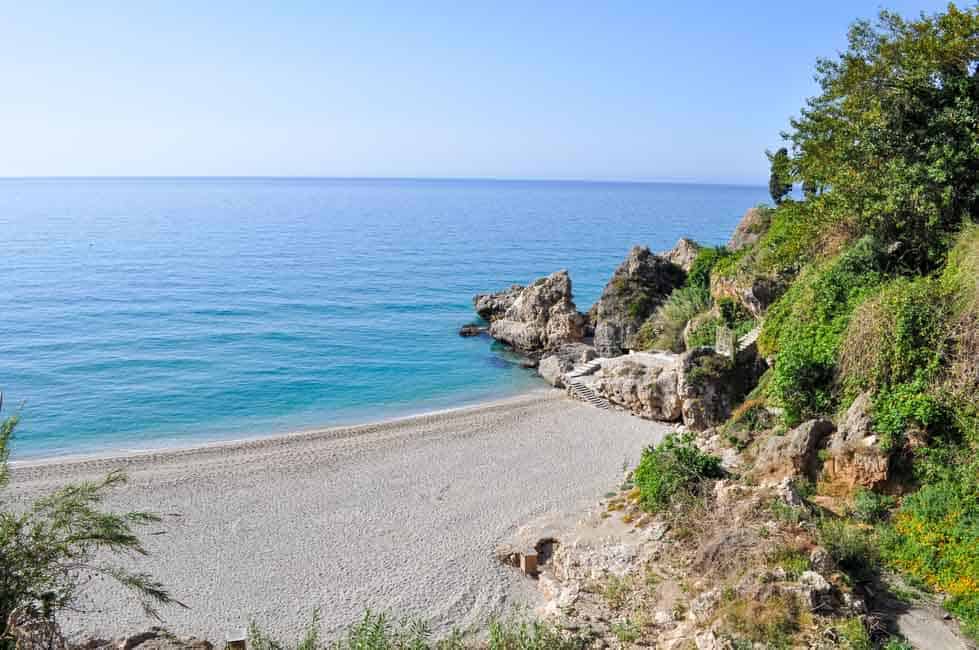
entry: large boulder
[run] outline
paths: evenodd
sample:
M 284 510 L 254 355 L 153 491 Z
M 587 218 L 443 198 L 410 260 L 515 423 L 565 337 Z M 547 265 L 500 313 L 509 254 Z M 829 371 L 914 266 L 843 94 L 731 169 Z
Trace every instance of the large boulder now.
M 495 293 L 478 294 L 474 296 L 473 303 L 475 310 L 480 317 L 489 322 L 502 318 L 507 311 L 513 304 L 523 291 L 525 287 L 515 284 L 503 291 Z
M 822 442 L 836 429 L 831 420 L 819 418 L 808 421 L 782 435 L 771 435 L 760 442 L 756 452 L 754 470 L 756 478 L 775 481 L 788 477 L 801 476 L 814 478 L 818 464 L 817 453 Z
M 880 449 L 878 438 L 874 433 L 871 413 L 872 405 L 869 393 L 863 393 L 854 400 L 843 418 L 837 431 L 829 439 L 827 446 L 828 457 L 822 468 L 824 480 L 853 487 L 860 486 L 873 489 L 883 485 L 888 481 L 890 470 L 890 455 Z
M 612 403 L 626 408 L 636 415 L 661 421 L 679 421 L 682 416 L 682 402 L 678 392 L 678 356 L 664 353 L 657 355 L 643 353 L 620 357 L 603 363 L 601 371 L 592 387 Z
M 563 270 L 537 280 L 522 290 L 502 315 L 492 320 L 489 331 L 490 335 L 524 353 L 535 354 L 554 349 L 564 344 L 581 341 L 584 335 L 585 317 L 578 312 L 572 299 L 572 285 L 568 272 Z
M 579 365 L 595 359 L 597 355 L 593 347 L 582 343 L 571 343 L 559 347 L 554 353 L 542 358 L 538 364 L 537 371 L 542 378 L 554 387 L 563 388 L 565 385 L 563 376 Z
M 715 353 L 712 348 L 697 348 L 681 354 L 678 360 L 678 393 L 681 397 L 683 422 L 690 430 L 703 431 L 721 424 L 729 418 L 733 409 L 755 385 L 767 367 L 764 361 L 750 353 L 739 354 L 736 361 Z
M 686 272 L 689 272 L 701 249 L 700 245 L 688 238 L 684 237 L 679 240 L 671 250 L 660 253 L 661 257 L 674 264 Z
M 725 298 L 730 298 L 740 303 L 754 318 L 762 318 L 768 307 L 783 294 L 787 286 L 787 281 L 783 278 L 762 276 L 753 278 L 712 276 L 710 286 L 710 292 L 715 301 Z
M 611 357 L 623 354 L 633 346 L 635 336 L 644 322 L 672 291 L 684 283 L 686 274 L 679 266 L 659 256 L 652 254 L 647 247 L 635 246 L 624 262 L 617 268 L 598 301 L 589 312 L 590 319 L 594 327 L 594 346 L 602 357 Z
M 736 251 L 756 243 L 767 227 L 767 219 L 763 209 L 756 207 L 747 210 L 736 227 L 726 247 L 732 251 Z

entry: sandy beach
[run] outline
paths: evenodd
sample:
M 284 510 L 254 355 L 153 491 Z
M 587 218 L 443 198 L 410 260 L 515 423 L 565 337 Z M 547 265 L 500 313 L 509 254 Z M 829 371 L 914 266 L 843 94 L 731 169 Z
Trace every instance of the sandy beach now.
M 137 565 L 164 581 L 189 609 L 166 609 L 166 625 L 176 633 L 218 640 L 253 619 L 277 634 L 294 635 L 316 607 L 320 608 L 324 631 L 332 633 L 361 616 L 365 608 L 423 617 L 439 628 L 477 626 L 493 615 L 532 602 L 535 593 L 528 580 L 499 565 L 492 554 L 497 543 L 532 518 L 551 511 L 571 511 L 594 503 L 621 478 L 624 463 L 634 464 L 645 446 L 659 440 L 669 427 L 615 412 L 603 411 L 571 400 L 558 391 L 542 390 L 499 402 L 370 425 L 322 430 L 272 438 L 126 456 L 15 464 L 11 489 L 17 499 L 43 494 L 66 482 L 98 477 L 113 469 L 126 469 L 132 482 L 108 501 L 113 509 L 141 509 L 161 513 L 164 521 L 143 531 L 150 554 Z M 117 586 L 96 581 L 87 587 L 86 600 L 99 605 L 85 616 L 71 614 L 65 620 L 68 633 L 122 636 L 153 624 Z

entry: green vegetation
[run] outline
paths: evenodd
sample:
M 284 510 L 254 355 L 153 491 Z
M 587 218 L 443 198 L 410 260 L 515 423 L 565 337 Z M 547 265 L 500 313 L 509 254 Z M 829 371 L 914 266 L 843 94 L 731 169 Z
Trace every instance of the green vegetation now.
M 57 619 L 60 612 L 76 603 L 79 587 L 87 580 L 96 577 L 114 580 L 131 590 L 149 615 L 156 616 L 158 605 L 178 604 L 163 585 L 149 576 L 106 561 L 113 555 L 135 556 L 146 555 L 146 551 L 135 532 L 133 527 L 160 521 L 155 515 L 143 512 L 113 514 L 101 510 L 100 505 L 109 491 L 124 484 L 126 479 L 122 473 L 114 472 L 99 481 L 70 485 L 35 501 L 25 509 L 14 509 L 0 493 L 0 625 L 7 626 L 13 611 L 21 624 L 41 624 L 53 635 L 57 634 Z M 0 491 L 8 485 L 10 478 L 8 463 L 11 443 L 18 419 L 15 415 L 0 423 Z M 5 627 L 0 639 L 0 648 L 14 648 L 10 630 Z
M 769 189 L 770 195 L 775 204 L 780 204 L 791 191 L 793 186 L 792 181 L 791 161 L 787 148 L 784 147 L 779 149 L 773 154 L 771 153 L 767 154 L 771 164 L 771 171 L 769 183 Z
M 694 443 L 692 434 L 668 434 L 659 445 L 649 447 L 644 451 L 640 462 L 634 473 L 635 484 L 639 490 L 641 506 L 648 511 L 656 512 L 666 508 L 674 497 L 680 493 L 695 493 L 702 482 L 707 479 L 720 477 L 724 474 L 718 458 L 701 452 Z
M 710 308 L 711 302 L 709 291 L 698 286 L 686 286 L 673 291 L 667 299 L 643 325 L 638 335 L 639 346 L 646 349 L 654 348 L 682 352 L 684 348 L 683 335 L 684 328 L 689 320 Z
M 468 648 L 486 648 L 490 650 L 579 650 L 587 646 L 584 639 L 564 634 L 554 626 L 518 616 L 492 621 L 486 643 L 467 640 L 458 630 L 441 639 L 434 639 L 429 626 L 421 620 L 407 618 L 395 623 L 385 614 L 368 611 L 362 619 L 348 628 L 340 639 L 330 644 L 323 643 L 320 637 L 319 613 L 315 612 L 301 638 L 294 644 L 285 644 L 272 638 L 253 622 L 249 629 L 249 647 L 259 650 L 461 650 Z

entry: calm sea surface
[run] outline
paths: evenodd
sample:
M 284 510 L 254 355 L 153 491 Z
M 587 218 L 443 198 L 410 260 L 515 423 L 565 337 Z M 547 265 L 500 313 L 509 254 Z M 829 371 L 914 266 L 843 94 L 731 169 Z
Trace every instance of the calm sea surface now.
M 0 381 L 6 414 L 19 409 L 23 417 L 14 448 L 14 458 L 149 448 L 391 417 L 511 395 L 539 384 L 486 338 L 458 338 L 457 327 L 473 318 L 471 295 L 568 268 L 579 309 L 585 312 L 633 243 L 666 250 L 683 234 L 708 243 L 723 243 L 745 209 L 766 199 L 764 187 L 552 182 L 295 179 L 0 179 L 0 238 L 4 284 L 0 296 Z

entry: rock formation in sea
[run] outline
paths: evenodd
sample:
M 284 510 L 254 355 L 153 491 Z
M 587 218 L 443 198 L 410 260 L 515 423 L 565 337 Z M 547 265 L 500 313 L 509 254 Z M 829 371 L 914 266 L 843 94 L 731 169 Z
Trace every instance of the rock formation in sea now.
M 646 247 L 634 246 L 626 259 L 616 270 L 599 299 L 589 312 L 590 321 L 594 326 L 594 346 L 601 357 L 612 357 L 625 353 L 632 347 L 633 339 L 644 322 L 674 289 L 682 285 L 685 280 L 685 273 L 682 268 L 664 258 L 654 254 Z
M 701 246 L 689 238 L 683 237 L 676 243 L 672 249 L 659 254 L 663 258 L 679 267 L 685 272 L 689 272 L 692 267 L 695 260 L 701 249 Z
M 524 289 L 522 285 L 515 284 L 503 291 L 494 293 L 478 294 L 474 296 L 473 301 L 475 310 L 480 317 L 489 322 L 502 318 L 504 315 Z
M 477 295 L 474 300 L 477 311 L 482 317 L 490 321 L 489 333 L 494 338 L 511 346 L 522 353 L 536 355 L 549 350 L 553 350 L 564 344 L 582 341 L 585 331 L 585 317 L 577 309 L 573 301 L 571 280 L 566 270 L 560 270 L 525 287 L 515 285 L 502 293 Z

